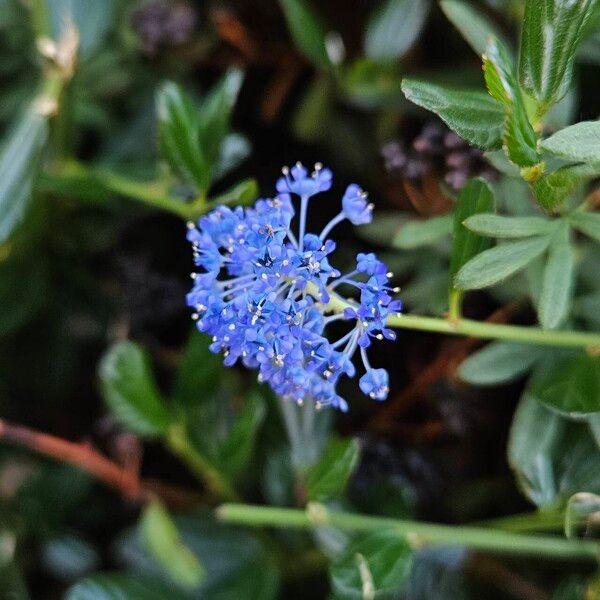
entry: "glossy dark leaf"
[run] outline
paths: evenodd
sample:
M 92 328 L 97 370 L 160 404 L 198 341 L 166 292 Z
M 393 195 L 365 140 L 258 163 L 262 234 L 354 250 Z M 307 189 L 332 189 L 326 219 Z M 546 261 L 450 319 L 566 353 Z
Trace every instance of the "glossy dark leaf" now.
M 359 445 L 356 439 L 339 440 L 333 437 L 329 442 L 321 459 L 311 470 L 308 477 L 307 485 L 309 498 L 314 501 L 323 501 L 339 497 L 345 489 L 349 479 L 356 467 L 359 455 Z
M 600 412 L 600 357 L 589 356 L 585 353 L 574 358 L 563 361 L 554 369 L 548 372 L 544 371 L 532 383 L 532 394 L 546 405 L 568 415 L 575 416 L 591 413 Z
M 148 356 L 142 348 L 133 342 L 121 342 L 112 346 L 105 354 L 100 362 L 99 373 L 104 400 L 117 421 L 127 428 L 141 435 L 155 436 L 164 432 L 170 423 L 170 416 L 153 376 Z
M 472 145 L 487 150 L 501 148 L 504 123 L 504 110 L 502 104 L 484 92 L 469 90 L 452 89 L 425 82 L 405 78 L 402 83 L 402 90 L 408 99 L 418 105 L 437 114 L 450 128 Z
M 361 600 L 365 598 L 376 599 L 388 598 L 398 592 L 409 576 L 413 561 L 413 553 L 405 540 L 392 530 L 358 535 L 348 547 L 339 561 L 334 564 L 331 569 L 332 588 L 341 598 Z
M 479 213 L 488 213 L 495 210 L 495 202 L 493 192 L 488 183 L 482 179 L 471 179 L 460 193 L 457 199 L 454 212 L 453 229 L 453 242 L 449 273 L 450 288 L 454 287 L 454 278 L 460 268 L 477 255 L 490 247 L 493 243 L 489 238 L 483 237 L 466 228 L 464 224 L 464 220 Z

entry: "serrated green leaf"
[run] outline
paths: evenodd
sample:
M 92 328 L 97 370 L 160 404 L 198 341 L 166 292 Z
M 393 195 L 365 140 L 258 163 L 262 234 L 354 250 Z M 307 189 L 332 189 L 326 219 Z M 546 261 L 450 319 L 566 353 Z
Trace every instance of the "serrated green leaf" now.
M 8 133 L 0 150 L 0 243 L 4 243 L 25 217 L 32 200 L 34 183 L 39 167 L 41 153 L 47 138 L 47 121 L 32 107 L 28 108 L 20 119 Z
M 537 507 L 555 507 L 566 502 L 571 495 L 582 490 L 600 494 L 600 452 L 585 424 L 574 423 L 540 403 L 533 395 L 526 393 L 521 400 L 514 417 L 508 443 L 508 459 L 523 492 Z
M 466 290 L 483 288 L 494 284 L 506 278 L 524 267 L 545 251 L 550 242 L 550 237 L 534 237 L 520 241 L 507 243 L 485 251 L 473 258 L 460 269 L 455 279 L 455 285 L 460 289 Z
M 197 557 L 182 541 L 177 527 L 164 507 L 160 502 L 154 501 L 147 505 L 140 518 L 140 532 L 144 545 L 152 557 L 168 575 L 171 580 L 178 586 L 188 589 L 196 588 L 203 580 L 205 573 L 204 568 Z
M 541 293 L 538 302 L 537 308 L 539 321 L 543 328 L 552 329 L 561 324 L 568 315 L 572 297 L 572 291 L 574 280 L 575 258 L 574 249 L 570 242 L 570 230 L 567 224 L 563 222 L 559 230 L 555 233 L 549 246 L 548 259 L 545 265 Z
M 541 148 L 546 151 L 565 160 L 575 162 L 596 163 L 600 163 L 600 121 L 586 121 L 572 125 L 561 130 L 544 140 L 541 144 Z
M 503 135 L 503 144 L 510 160 L 521 167 L 532 166 L 538 163 L 540 159 L 537 150 L 537 137 L 529 121 L 524 102 L 510 56 L 504 45 L 498 39 L 493 39 L 488 43 L 483 59 L 484 78 L 490 95 L 504 106 L 505 117 Z
M 452 233 L 453 218 L 450 214 L 430 218 L 422 221 L 412 221 L 405 224 L 394 237 L 392 241 L 392 246 L 404 249 L 410 249 L 435 243 Z
M 393 593 L 397 593 L 410 575 L 413 562 L 413 552 L 405 540 L 393 531 L 385 531 L 364 534 L 357 536 L 347 548 L 343 555 L 331 568 L 331 579 L 334 592 L 342 598 L 347 599 L 363 600 L 367 598 L 374 600 L 393 597 Z
M 547 350 L 543 347 L 538 347 L 530 345 L 497 341 L 490 343 L 480 350 L 474 353 L 461 363 L 458 370 L 459 377 L 466 382 L 476 385 L 496 385 L 511 382 L 521 377 L 531 369 L 536 362 L 545 356 Z
M 200 144 L 200 124 L 198 107 L 187 93 L 179 86 L 172 82 L 165 82 L 159 90 L 156 97 L 156 106 L 158 121 L 159 144 L 161 151 L 174 173 L 181 177 L 189 183 L 193 183 L 202 191 L 207 190 L 210 183 L 210 166 L 207 158 L 204 154 Z
M 590 18 L 596 4 L 596 0 L 527 0 L 526 4 L 520 51 L 519 76 L 522 87 L 535 97 L 543 110 L 562 98 L 568 89 L 571 81 L 573 64 L 578 45 L 584 32 L 586 22 Z
M 569 416 L 579 416 L 591 413 L 600 413 L 600 357 L 582 354 L 573 358 L 564 360 L 552 370 L 546 371 L 534 378 L 531 387 L 531 393 L 546 405 Z
M 422 107 L 435 113 L 454 131 L 472 145 L 487 150 L 501 148 L 504 123 L 504 112 L 503 105 L 488 94 L 479 91 L 451 89 L 429 83 L 405 78 L 402 82 L 402 89 L 407 99 Z
M 148 577 L 136 576 L 124 573 L 103 573 L 90 576 L 77 583 L 67 591 L 64 600 L 164 600 L 166 593 L 171 600 L 184 600 L 183 596 Z
M 578 211 L 574 211 L 568 215 L 569 223 L 574 227 L 583 233 L 596 241 L 600 242 L 600 213 Z
M 331 67 L 331 62 L 326 49 L 325 38 L 325 28 L 320 19 L 306 0 L 280 0 L 290 33 L 298 49 L 312 62 L 316 65 L 323 68 Z
M 343 492 L 357 464 L 359 453 L 359 445 L 356 439 L 341 440 L 333 438 L 329 442 L 322 457 L 318 463 L 313 466 L 308 476 L 307 485 L 308 495 L 311 501 L 323 501 L 339 497 Z
M 143 436 L 155 436 L 164 432 L 169 424 L 170 416 L 153 377 L 148 356 L 140 346 L 132 342 L 126 341 L 115 344 L 109 348 L 100 362 L 99 371 L 102 394 L 107 405 L 117 421 L 127 428 Z
M 376 61 L 385 61 L 397 59 L 404 55 L 417 39 L 425 22 L 429 7 L 429 0 L 384 0 L 379 8 L 375 10 L 367 25 L 364 42 L 366 56 Z
M 485 236 L 499 238 L 516 238 L 550 234 L 556 229 L 556 222 L 542 217 L 512 217 L 490 214 L 479 214 L 468 218 L 464 221 L 464 225 L 470 230 Z
M 453 242 L 449 273 L 450 288 L 453 288 L 454 277 L 460 269 L 464 265 L 471 259 L 491 246 L 491 240 L 468 230 L 463 223 L 467 217 L 483 212 L 492 211 L 496 208 L 493 191 L 487 182 L 482 179 L 471 179 L 460 193 L 457 199 L 454 212 L 453 227 Z
M 467 42 L 480 57 L 485 52 L 488 42 L 491 37 L 503 40 L 503 37 L 493 23 L 485 16 L 479 7 L 475 8 L 471 3 L 464 0 L 441 0 L 440 6 L 447 17 L 458 30 Z
M 531 185 L 539 205 L 548 210 L 553 210 L 559 208 L 572 192 L 578 187 L 586 183 L 600 174 L 600 163 L 593 164 L 581 164 L 564 166 L 548 174 L 543 174 L 530 184 Z

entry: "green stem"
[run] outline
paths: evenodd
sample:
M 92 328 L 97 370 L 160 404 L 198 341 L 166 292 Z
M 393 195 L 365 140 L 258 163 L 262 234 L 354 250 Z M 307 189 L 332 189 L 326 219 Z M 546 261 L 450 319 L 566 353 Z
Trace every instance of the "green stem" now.
M 186 464 L 192 472 L 198 476 L 214 494 L 223 499 L 228 500 L 237 500 L 237 494 L 227 479 L 203 456 L 193 447 L 182 424 L 173 424 L 167 432 L 166 441 L 168 448 Z
M 449 306 L 448 319 L 454 322 L 458 321 L 461 317 L 462 299 L 462 292 L 455 288 L 451 288 L 449 295 Z
M 579 561 L 596 561 L 600 555 L 600 543 L 595 541 L 574 539 L 570 540 L 554 536 L 524 535 L 491 529 L 466 526 L 452 526 L 333 511 L 320 504 L 309 504 L 306 511 L 296 509 L 238 504 L 225 504 L 217 509 L 217 517 L 222 521 L 256 527 L 266 526 L 305 529 L 326 525 L 352 531 L 379 531 L 394 532 L 416 548 L 431 544 L 462 545 L 473 549 L 505 554 Z
M 491 527 L 513 532 L 534 531 L 543 531 L 562 530 L 564 526 L 564 512 L 549 510 L 514 515 L 473 523 L 477 526 Z
M 463 318 L 455 320 L 413 315 L 391 315 L 387 321 L 388 326 L 398 328 L 416 330 L 453 335 L 477 337 L 483 339 L 493 339 L 540 345 L 567 347 L 582 347 L 591 349 L 600 348 L 600 334 L 587 332 L 545 330 L 533 327 L 497 324 L 477 321 Z M 346 308 L 354 305 L 336 294 L 332 294 L 331 299 L 326 308 L 331 312 L 341 312 Z M 312 290 L 307 288 L 312 295 Z
M 51 32 L 50 20 L 46 3 L 46 0 L 30 0 L 30 6 L 32 27 L 35 35 L 37 38 L 50 36 Z

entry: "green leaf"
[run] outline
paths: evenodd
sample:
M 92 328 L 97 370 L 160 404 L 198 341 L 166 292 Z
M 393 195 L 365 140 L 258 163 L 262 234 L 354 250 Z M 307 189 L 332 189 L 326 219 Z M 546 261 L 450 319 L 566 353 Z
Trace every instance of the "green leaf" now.
M 341 80 L 342 90 L 347 101 L 352 104 L 361 108 L 370 110 L 387 107 L 403 107 L 407 104 L 401 89 L 402 76 L 403 72 L 399 64 L 395 62 L 381 63 L 365 57 L 360 57 L 351 62 L 344 70 Z M 328 131 L 323 123 L 319 122 L 321 129 L 321 137 Z
M 460 289 L 466 290 L 483 288 L 494 284 L 508 277 L 521 269 L 546 250 L 550 242 L 550 237 L 534 237 L 525 240 L 503 244 L 485 251 L 473 258 L 460 269 L 455 279 L 455 285 Z
M 216 205 L 219 204 L 249 204 L 256 200 L 259 194 L 258 182 L 254 179 L 245 179 L 234 185 L 226 191 L 219 195 L 211 198 L 211 203 Z
M 545 218 L 532 216 L 518 217 L 510 217 L 491 214 L 480 214 L 467 218 L 464 222 L 465 227 L 470 230 L 485 236 L 499 238 L 518 238 L 552 234 L 556 228 L 557 222 Z
M 574 423 L 540 403 L 533 395 L 525 393 L 516 411 L 511 428 L 508 446 L 508 459 L 523 493 L 538 507 L 554 507 L 558 504 L 564 504 L 574 493 L 584 490 L 593 493 L 600 493 L 600 452 L 585 424 Z
M 600 357 L 582 354 L 577 357 L 565 360 L 553 369 L 543 372 L 539 376 L 535 377 L 531 387 L 532 394 L 546 405 L 570 416 L 581 416 L 590 413 L 600 412 Z
M 202 581 L 205 573 L 204 568 L 197 557 L 182 541 L 176 526 L 167 511 L 160 502 L 154 501 L 147 505 L 141 516 L 140 523 L 140 530 L 143 542 L 148 551 L 153 558 L 169 576 L 174 583 L 186 589 L 196 588 Z
M 237 475 L 245 469 L 250 460 L 260 426 L 264 420 L 266 413 L 266 406 L 264 398 L 255 390 L 248 395 L 241 410 L 219 452 L 222 471 L 230 477 Z
M 559 207 L 571 193 L 574 190 L 600 174 L 600 163 L 593 164 L 581 164 L 564 166 L 548 174 L 543 174 L 537 179 L 530 184 L 535 194 L 538 204 L 544 208 L 549 210 L 553 210 Z
M 591 326 L 590 328 L 600 328 L 600 290 L 595 292 L 594 292 L 577 297 L 573 302 L 571 313 L 575 316 L 588 321 Z
M 45 144 L 47 136 L 47 121 L 31 106 L 8 133 L 0 150 L 0 244 L 6 241 L 18 225 L 22 222 L 32 201 L 34 183 L 40 164 L 42 150 Z
M 460 0 L 441 0 L 440 6 L 447 17 L 459 31 L 467 42 L 480 57 L 484 53 L 488 42 L 491 37 L 503 40 L 503 37 L 492 22 L 484 15 L 480 8 L 475 9 L 470 2 Z
M 296 136 L 303 141 L 314 143 L 323 139 L 327 131 L 326 127 L 335 99 L 332 79 L 324 73 L 311 80 L 298 103 L 294 112 L 292 124 L 293 130 Z
M 211 175 L 216 171 L 218 161 L 221 161 L 220 172 L 226 172 L 229 167 L 221 154 L 222 147 L 229 132 L 231 115 L 243 82 L 243 72 L 237 69 L 229 69 L 223 76 L 209 91 L 201 103 L 198 114 L 198 131 L 200 147 L 205 158 Z
M 600 213 L 578 211 L 574 211 L 568 215 L 569 223 L 574 227 L 583 233 L 596 241 L 600 242 Z
M 333 438 L 329 442 L 321 459 L 311 470 L 308 476 L 307 487 L 310 500 L 317 501 L 323 501 L 339 497 L 343 492 L 357 464 L 359 456 L 359 445 L 356 439 L 341 440 Z
M 483 212 L 493 211 L 495 207 L 494 194 L 488 183 L 482 179 L 471 179 L 459 194 L 454 212 L 453 229 L 453 242 L 449 273 L 450 287 L 453 287 L 454 278 L 460 268 L 476 255 L 489 248 L 491 244 L 490 240 L 468 230 L 463 223 L 467 217 Z
M 474 353 L 461 363 L 458 370 L 458 374 L 461 379 L 474 385 L 496 385 L 511 382 L 521 377 L 531 369 L 535 363 L 546 355 L 547 349 L 543 347 L 539 347 L 528 344 L 521 344 L 496 341 L 490 343 L 480 350 Z
M 490 95 L 504 106 L 505 116 L 503 138 L 503 144 L 508 156 L 513 163 L 522 167 L 533 166 L 539 162 L 539 157 L 537 149 L 537 137 L 529 121 L 524 102 L 514 69 L 512 60 L 505 46 L 495 38 L 488 43 L 483 59 L 484 78 Z
M 213 392 L 217 385 L 222 371 L 222 361 L 220 357 L 209 351 L 210 339 L 207 335 L 199 333 L 195 326 L 191 332 L 186 345 L 181 365 L 177 373 L 173 390 L 173 397 L 182 405 L 191 406 L 201 403 Z
M 437 114 L 449 127 L 470 144 L 486 150 L 501 148 L 504 123 L 504 110 L 502 104 L 484 92 L 469 90 L 462 90 L 446 88 L 429 83 L 405 78 L 402 82 L 402 89 L 407 99 L 424 108 Z
M 170 416 L 154 380 L 147 354 L 140 346 L 132 342 L 127 341 L 114 344 L 105 354 L 100 362 L 99 373 L 104 400 L 119 423 L 138 434 L 146 436 L 155 436 L 164 432 L 169 424 Z
M 451 214 L 428 218 L 430 219 L 422 221 L 414 221 L 406 223 L 393 238 L 392 242 L 392 246 L 404 249 L 410 249 L 435 243 L 447 236 L 452 232 L 453 218 Z
M 552 329 L 561 324 L 568 315 L 572 297 L 572 290 L 574 281 L 575 259 L 575 253 L 570 241 L 570 230 L 567 224 L 563 222 L 559 231 L 554 234 L 549 248 L 548 259 L 544 269 L 543 282 L 537 308 L 539 321 L 543 328 Z
M 575 54 L 586 24 L 594 9 L 597 0 L 527 0 L 521 42 L 519 69 L 520 81 L 524 89 L 536 98 L 543 111 L 564 96 L 570 85 Z
M 413 562 L 413 553 L 410 547 L 404 539 L 392 530 L 370 533 L 357 536 L 353 542 L 348 546 L 341 559 L 334 564 L 331 569 L 331 577 L 333 590 L 340 598 L 362 600 L 366 598 L 373 600 L 393 597 L 406 581 L 410 574 Z
M 47 291 L 49 282 L 48 267 L 45 261 L 37 256 L 11 257 L 4 262 L 0 262 L 0 305 L 2 309 L 0 313 L 0 335 L 5 335 L 25 324 L 37 315 L 44 305 L 47 299 Z
M 100 561 L 99 554 L 94 546 L 80 537 L 69 534 L 64 534 L 45 541 L 41 553 L 41 561 L 45 569 L 49 571 L 53 576 L 63 580 L 72 580 L 77 579 L 97 568 Z
M 292 37 L 299 50 L 312 62 L 323 69 L 332 66 L 326 49 L 325 38 L 325 28 L 320 19 L 309 4 L 304 0 L 280 0 L 281 5 Z
M 396 212 L 388 212 L 382 211 L 378 214 L 374 214 L 372 222 L 364 225 L 357 229 L 357 234 L 363 239 L 376 246 L 391 247 L 391 242 L 397 235 L 400 230 L 406 223 L 406 216 L 401 215 Z
M 600 121 L 584 121 L 565 128 L 557 132 L 545 140 L 541 144 L 541 148 L 546 151 L 565 160 L 575 162 L 600 163 Z
M 246 137 L 237 133 L 228 133 L 222 140 L 220 147 L 219 156 L 213 170 L 213 180 L 217 180 L 226 175 L 240 164 L 251 154 L 252 146 Z
M 105 573 L 94 575 L 83 579 L 68 590 L 64 600 L 164 600 L 166 596 L 171 600 L 184 600 L 183 596 L 166 588 L 159 583 L 149 578 L 122 573 Z
M 384 0 L 380 7 L 376 10 L 370 19 L 365 32 L 364 46 L 366 56 L 376 61 L 390 61 L 401 57 L 407 52 L 417 39 L 425 22 L 429 7 L 429 0 Z
M 159 90 L 156 97 L 159 143 L 161 152 L 175 174 L 182 178 L 189 183 L 193 183 L 202 191 L 206 191 L 210 183 L 210 170 L 211 166 L 200 145 L 200 126 L 199 109 L 189 95 L 179 86 L 172 82 L 165 82 Z

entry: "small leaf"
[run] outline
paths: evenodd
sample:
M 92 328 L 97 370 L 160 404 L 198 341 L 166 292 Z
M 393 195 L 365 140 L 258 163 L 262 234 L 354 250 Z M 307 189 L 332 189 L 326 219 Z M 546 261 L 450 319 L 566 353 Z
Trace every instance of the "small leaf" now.
M 525 90 L 535 97 L 543 110 L 563 97 L 570 85 L 575 54 L 585 28 L 586 23 L 594 11 L 596 0 L 527 0 L 521 41 L 519 72 L 520 81 Z
M 369 533 L 359 535 L 347 548 L 340 560 L 331 567 L 331 577 L 333 590 L 340 598 L 362 600 L 366 598 L 373 600 L 393 597 L 406 581 L 410 574 L 413 562 L 413 552 L 405 540 L 397 533 L 392 530 Z
M 204 334 L 202 334 L 194 327 L 188 339 L 181 365 L 177 373 L 173 393 L 175 399 L 183 405 L 190 406 L 200 403 L 214 390 L 219 380 L 222 368 L 222 361 L 219 356 L 209 351 L 210 338 Z
M 414 221 L 406 223 L 394 237 L 391 244 L 395 247 L 405 249 L 409 249 L 431 244 L 437 242 L 451 233 L 453 221 L 452 215 L 441 215 L 443 216 L 432 217 L 423 221 Z
M 574 190 L 600 174 L 600 163 L 593 164 L 581 164 L 564 166 L 548 174 L 543 174 L 531 184 L 533 190 L 539 205 L 546 209 L 551 210 L 558 209 L 571 193 Z
M 575 211 L 568 215 L 568 219 L 571 225 L 586 235 L 600 243 L 600 213 Z
M 320 19 L 306 0 L 280 0 L 281 5 L 292 37 L 299 50 L 312 62 L 319 67 L 326 68 L 332 66 L 326 49 L 325 38 L 325 29 Z
M 546 329 L 552 329 L 561 324 L 568 315 L 571 302 L 574 279 L 575 259 L 574 250 L 570 242 L 570 231 L 567 223 L 562 223 L 561 229 L 555 233 L 549 248 L 548 259 L 544 269 L 542 288 L 537 307 L 540 324 Z
M 502 40 L 502 37 L 497 29 L 489 19 L 485 17 L 481 9 L 473 7 L 470 2 L 462 0 L 441 0 L 440 6 L 447 17 L 459 31 L 467 42 L 480 57 L 485 51 L 490 37 L 496 38 Z
M 86 578 L 80 581 L 68 590 L 64 600 L 164 600 L 166 593 L 170 600 L 184 600 L 183 596 L 165 588 L 162 584 L 149 578 L 122 573 L 101 573 Z
M 582 354 L 574 358 L 563 361 L 554 369 L 543 373 L 535 378 L 531 386 L 532 394 L 546 405 L 570 416 L 579 416 L 591 413 L 600 412 L 600 357 Z
M 480 214 L 467 218 L 464 222 L 465 227 L 472 231 L 489 237 L 504 238 L 517 238 L 552 234 L 556 227 L 556 222 L 542 217 L 510 217 L 491 214 Z
M 234 185 L 226 191 L 219 195 L 211 198 L 211 204 L 248 204 L 256 200 L 259 194 L 258 182 L 254 179 L 245 179 Z
M 194 183 L 199 190 L 206 191 L 210 183 L 210 165 L 200 145 L 200 130 L 199 111 L 194 102 L 182 88 L 174 83 L 166 82 L 159 90 L 156 97 L 158 124 L 159 141 L 161 152 L 174 172 L 189 183 Z
M 584 490 L 594 493 L 600 493 L 600 471 L 598 467 L 600 459 L 600 452 L 585 424 L 574 423 L 540 403 L 533 395 L 526 393 L 522 398 L 515 414 L 511 428 L 508 445 L 508 459 L 523 492 L 537 507 L 554 507 L 567 501 L 572 494 Z
M 501 148 L 504 123 L 504 110 L 502 104 L 489 96 L 491 95 L 479 91 L 451 89 L 428 83 L 405 78 L 402 82 L 402 89 L 407 99 L 424 108 L 437 114 L 449 127 L 470 144 L 486 150 Z
M 265 399 L 256 391 L 249 394 L 232 427 L 227 438 L 219 450 L 219 461 L 223 470 L 230 478 L 243 471 L 248 465 L 260 426 L 264 420 L 266 412 Z
M 204 569 L 196 555 L 183 543 L 175 524 L 166 510 L 160 502 L 154 501 L 147 505 L 140 518 L 140 532 L 144 545 L 152 557 L 169 576 L 174 583 L 186 589 L 196 588 L 204 578 L 205 573 Z
M 33 186 L 40 164 L 42 150 L 46 141 L 48 130 L 46 120 L 32 107 L 28 108 L 22 117 L 8 133 L 0 150 L 0 244 L 6 241 L 15 229 L 23 220 L 31 203 L 33 195 Z
M 99 371 L 103 397 L 115 418 L 124 426 L 141 435 L 148 436 L 155 436 L 165 431 L 170 421 L 170 417 L 152 374 L 148 357 L 142 348 L 135 343 L 126 341 L 115 344 L 107 351 L 100 362 Z
M 343 492 L 357 464 L 359 455 L 359 445 L 356 439 L 341 440 L 333 438 L 329 442 L 321 459 L 311 470 L 308 477 L 307 485 L 309 498 L 314 501 L 323 501 L 339 497 Z
M 390 61 L 401 57 L 408 51 L 418 37 L 424 24 L 429 8 L 429 0 L 383 0 L 382 4 L 374 13 L 370 19 L 366 29 L 364 44 L 366 56 L 376 61 Z
M 453 287 L 454 278 L 459 269 L 472 258 L 490 247 L 492 241 L 468 230 L 463 224 L 466 218 L 477 213 L 485 212 L 494 210 L 495 204 L 493 192 L 488 183 L 482 179 L 471 179 L 458 196 L 454 213 L 453 230 L 453 242 L 449 273 L 450 287 Z
M 600 163 L 600 121 L 586 121 L 572 125 L 561 130 L 544 140 L 541 144 L 542 149 L 562 159 L 574 162 Z
M 505 116 L 503 143 L 508 156 L 513 163 L 522 167 L 536 165 L 539 161 L 539 156 L 537 150 L 537 137 L 529 121 L 520 89 L 511 59 L 505 46 L 496 39 L 492 39 L 487 46 L 483 59 L 483 65 L 485 81 L 490 95 L 504 106 Z
M 490 343 L 480 350 L 474 353 L 461 363 L 458 370 L 458 374 L 461 379 L 474 385 L 496 385 L 511 382 L 521 377 L 531 369 L 536 362 L 545 356 L 547 349 L 543 347 L 532 346 L 531 344 L 521 344 L 497 341 Z
M 455 285 L 460 289 L 466 290 L 483 288 L 494 284 L 508 277 L 521 269 L 546 250 L 550 242 L 550 237 L 533 237 L 522 241 L 510 242 L 485 251 L 472 259 L 461 268 L 455 279 Z
M 226 175 L 241 164 L 251 153 L 252 147 L 250 143 L 246 137 L 238 133 L 228 133 L 222 140 L 220 147 L 219 156 L 214 167 L 213 174 L 213 178 L 215 181 Z

